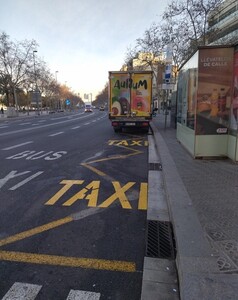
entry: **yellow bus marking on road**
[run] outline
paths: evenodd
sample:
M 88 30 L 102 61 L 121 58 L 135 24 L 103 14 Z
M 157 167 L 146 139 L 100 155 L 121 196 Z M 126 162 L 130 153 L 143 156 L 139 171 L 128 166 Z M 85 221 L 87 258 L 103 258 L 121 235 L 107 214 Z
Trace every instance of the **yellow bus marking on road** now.
M 135 263 L 131 262 L 112 260 L 96 259 L 86 258 L 68 257 L 52 255 L 42 254 L 27 253 L 10 251 L 0 251 L 0 260 L 9 261 L 13 261 L 17 262 L 38 264 L 51 265 L 80 268 L 87 268 L 100 270 L 104 270 L 126 272 L 136 272 L 136 267 Z
M 51 222 L 35 228 L 22 232 L 11 236 L 4 239 L 0 240 L 0 246 L 1 246 L 15 242 L 29 237 L 45 231 L 55 228 L 70 222 L 73 221 L 73 217 L 70 216 Z

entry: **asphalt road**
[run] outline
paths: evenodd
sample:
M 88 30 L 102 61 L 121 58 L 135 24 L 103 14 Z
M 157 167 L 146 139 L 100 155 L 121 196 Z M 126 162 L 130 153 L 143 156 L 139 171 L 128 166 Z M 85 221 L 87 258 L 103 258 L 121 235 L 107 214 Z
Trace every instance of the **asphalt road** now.
M 115 134 L 105 112 L 96 110 L 91 113 L 78 112 L 74 113 L 37 116 L 5 121 L 0 123 L 0 157 L 1 161 L 0 180 L 0 299 L 53 299 L 88 299 L 139 300 L 141 292 L 143 260 L 145 255 L 148 159 L 148 142 L 146 134 L 126 132 Z

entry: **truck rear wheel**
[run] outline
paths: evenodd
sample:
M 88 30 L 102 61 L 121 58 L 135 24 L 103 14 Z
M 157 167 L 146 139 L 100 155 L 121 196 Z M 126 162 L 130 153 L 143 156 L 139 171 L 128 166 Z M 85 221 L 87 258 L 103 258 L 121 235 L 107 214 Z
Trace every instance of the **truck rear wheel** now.
M 147 129 L 143 129 L 143 132 L 148 134 L 149 132 L 149 128 L 145 128 Z
M 116 133 L 121 132 L 121 128 L 114 128 L 114 132 Z

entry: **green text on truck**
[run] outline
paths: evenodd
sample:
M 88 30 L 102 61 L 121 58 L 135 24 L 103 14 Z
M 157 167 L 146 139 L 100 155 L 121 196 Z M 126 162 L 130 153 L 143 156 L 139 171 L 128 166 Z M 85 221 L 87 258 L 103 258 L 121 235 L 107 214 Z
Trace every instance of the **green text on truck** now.
M 120 131 L 124 128 L 135 128 L 142 129 L 147 132 L 149 131 L 149 127 L 152 116 L 152 83 L 153 71 L 109 71 L 109 118 L 113 127 L 116 132 Z

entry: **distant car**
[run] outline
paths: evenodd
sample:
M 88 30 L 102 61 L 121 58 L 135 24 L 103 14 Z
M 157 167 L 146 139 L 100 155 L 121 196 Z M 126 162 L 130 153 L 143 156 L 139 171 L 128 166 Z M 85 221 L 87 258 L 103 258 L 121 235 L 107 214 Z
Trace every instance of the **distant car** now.
M 90 105 L 85 105 L 85 111 L 84 109 L 85 114 L 87 112 L 92 112 L 93 110 L 92 111 L 92 106 Z
M 102 106 L 100 106 L 99 109 L 100 111 L 104 111 L 106 109 Z

